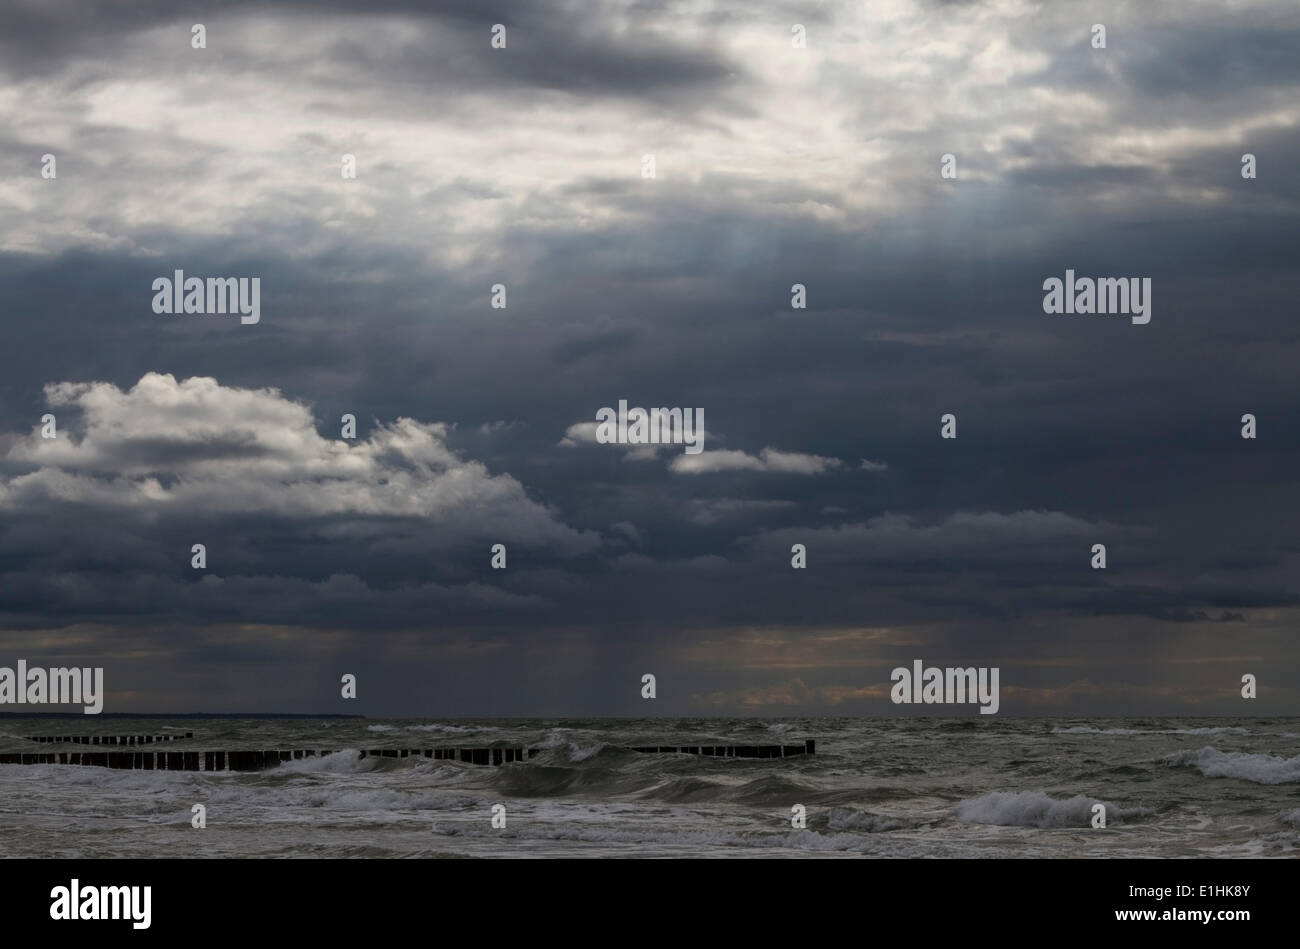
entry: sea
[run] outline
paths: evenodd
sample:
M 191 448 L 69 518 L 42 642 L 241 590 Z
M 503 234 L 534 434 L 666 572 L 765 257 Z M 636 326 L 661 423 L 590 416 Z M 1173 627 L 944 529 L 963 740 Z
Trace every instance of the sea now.
M 0 752 L 76 751 L 80 746 L 32 743 L 27 735 L 193 734 L 155 750 L 321 749 L 333 754 L 290 761 L 263 772 L 132 771 L 58 764 L 0 764 L 0 853 L 7 857 L 654 858 L 1101 858 L 1294 857 L 1300 854 L 1300 718 L 959 719 L 899 718 L 472 720 L 366 719 L 84 719 L 0 719 Z M 361 749 L 522 746 L 540 749 L 533 759 L 494 766 L 421 758 L 361 757 Z M 643 745 L 797 744 L 816 739 L 815 755 L 760 759 L 633 752 Z M 205 827 L 195 828 L 195 804 L 203 805 Z M 1105 827 L 1095 826 L 1098 802 L 1104 806 Z

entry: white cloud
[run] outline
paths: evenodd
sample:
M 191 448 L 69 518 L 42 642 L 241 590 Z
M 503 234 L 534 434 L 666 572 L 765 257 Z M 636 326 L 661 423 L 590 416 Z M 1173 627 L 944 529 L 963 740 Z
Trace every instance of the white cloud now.
M 791 49 L 787 23 L 752 16 L 748 7 L 721 1 L 691 6 L 610 3 L 582 18 L 616 38 L 633 31 L 697 53 L 702 29 L 719 62 L 743 64 L 746 73 L 681 114 L 656 97 L 577 96 L 545 86 L 467 86 L 432 110 L 417 110 L 422 88 L 403 71 L 383 72 L 348 49 L 385 50 L 388 59 L 445 58 L 452 76 L 468 54 L 442 25 L 417 12 L 360 18 L 346 13 L 236 10 L 213 15 L 206 24 L 234 66 L 217 74 L 200 64 L 218 53 L 198 54 L 176 38 L 176 24 L 154 21 L 118 42 L 86 43 L 53 77 L 39 75 L 0 94 L 0 121 L 23 136 L 29 152 L 79 156 L 81 173 L 61 164 L 57 184 L 40 180 L 31 165 L 23 178 L 0 179 L 0 206 L 12 209 L 13 225 L 0 233 L 0 250 L 54 253 L 72 246 L 120 247 L 143 256 L 165 253 L 176 235 L 237 234 L 260 251 L 304 255 L 386 236 L 407 245 L 417 236 L 434 258 L 455 266 L 499 258 L 505 237 L 520 220 L 598 231 L 638 213 L 617 195 L 581 186 L 592 180 L 635 182 L 648 140 L 660 156 L 658 190 L 708 181 L 710 190 L 742 193 L 757 182 L 781 182 L 788 192 L 813 195 L 783 207 L 791 215 L 858 227 L 942 199 L 943 220 L 951 219 L 952 189 L 937 190 L 937 141 L 959 157 L 961 179 L 996 181 L 1025 164 L 1053 161 L 1024 147 L 1069 131 L 1070 161 L 1086 165 L 1136 163 L 1165 172 L 1159 180 L 1112 184 L 1117 199 L 1160 189 L 1169 200 L 1219 201 L 1219 192 L 1180 195 L 1176 163 L 1191 148 L 1212 147 L 1294 127 L 1299 114 L 1287 89 L 1239 95 L 1211 108 L 1197 98 L 1155 100 L 1131 79 L 1123 41 L 1104 53 L 1088 48 L 1086 26 L 1070 6 L 991 0 L 977 4 L 838 4 L 810 23 L 807 49 Z M 1088 14 L 1123 30 L 1129 44 L 1151 42 L 1152 35 L 1219 28 L 1213 13 L 1192 4 L 1146 5 L 1139 17 L 1107 1 Z M 1059 91 L 1053 76 L 1077 60 L 1080 67 L 1117 70 L 1116 82 Z M 1285 17 L 1286 5 L 1260 0 L 1241 4 L 1240 15 L 1267 24 Z M 358 155 L 359 176 L 343 186 L 338 167 L 343 151 Z M 288 218 L 312 226 L 283 229 L 259 226 Z M 466 121 L 490 106 L 496 123 Z M 1152 101 L 1163 107 L 1161 123 L 1150 122 Z M 928 177 L 914 173 L 921 161 L 934 163 Z M 1093 200 L 1094 183 L 1077 200 Z
M 321 437 L 307 405 L 285 398 L 275 389 L 226 388 L 210 377 L 195 377 L 179 382 L 169 374 L 148 373 L 126 392 L 107 382 L 50 384 L 45 394 L 59 421 L 59 438 L 46 440 L 37 431 L 13 440 L 6 458 L 34 469 L 0 481 L 0 509 L 50 504 L 89 504 L 158 514 L 171 511 L 208 513 L 263 512 L 277 517 L 360 516 L 421 518 L 456 525 L 474 525 L 475 531 L 571 551 L 594 548 L 599 539 L 564 526 L 551 510 L 528 497 L 522 484 L 508 474 L 491 475 L 482 463 L 464 458 L 446 446 L 447 424 L 402 418 L 376 428 L 368 439 L 355 441 Z
M 625 453 L 623 461 L 653 461 L 663 452 L 670 450 L 676 452 L 685 451 L 682 444 L 668 443 L 633 444 L 628 443 L 609 443 L 623 449 Z M 567 428 L 564 437 L 556 444 L 560 447 L 572 448 L 590 445 L 600 445 L 596 437 L 598 423 L 594 421 L 574 423 Z M 701 429 L 696 435 L 701 445 L 711 437 L 707 431 Z
M 723 450 L 705 451 L 695 455 L 682 455 L 673 459 L 669 469 L 680 474 L 696 474 L 743 470 L 811 475 L 821 474 L 843 467 L 843 462 L 838 459 L 811 454 L 784 452 L 768 447 L 755 456 L 739 450 Z

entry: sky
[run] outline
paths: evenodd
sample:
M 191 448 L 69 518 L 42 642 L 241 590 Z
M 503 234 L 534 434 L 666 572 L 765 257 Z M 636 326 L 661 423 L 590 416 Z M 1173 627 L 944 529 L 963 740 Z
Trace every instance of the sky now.
M 737 2 L 326 3 L 40 2 L 0 10 L 0 662 L 104 667 L 107 712 L 279 711 L 402 716 L 738 716 L 974 714 L 974 709 L 892 703 L 890 670 L 913 664 L 1000 668 L 1001 715 L 1300 715 L 1300 381 L 1300 55 L 1300 9 L 1290 0 L 1207 3 L 804 2 L 776 7 Z M 596 443 L 595 414 L 618 404 L 702 409 L 705 449 Z M 185 275 L 260 278 L 260 319 L 153 312 L 154 279 Z M 1044 312 L 1044 280 L 1077 275 L 1151 279 L 1151 319 Z M 342 675 L 357 676 L 357 698 L 342 698 Z M 1258 698 L 1241 697 L 1245 674 L 1258 677 Z

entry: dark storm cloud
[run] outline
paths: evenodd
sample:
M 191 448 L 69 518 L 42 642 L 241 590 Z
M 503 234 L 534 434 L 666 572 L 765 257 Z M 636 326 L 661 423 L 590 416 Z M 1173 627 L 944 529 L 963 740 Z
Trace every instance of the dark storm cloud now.
M 201 22 L 211 36 L 209 47 L 223 67 L 239 75 L 262 74 L 271 82 L 286 65 L 315 74 L 325 91 L 358 81 L 390 93 L 373 101 L 379 109 L 426 107 L 431 92 L 489 98 L 494 95 L 528 96 L 553 91 L 585 96 L 623 96 L 688 108 L 693 97 L 729 96 L 727 84 L 737 84 L 746 71 L 704 35 L 668 38 L 658 31 L 638 30 L 644 13 L 670 14 L 667 9 L 637 4 L 626 9 L 560 2 L 536 4 L 437 2 L 399 2 L 368 3 L 364 11 L 344 2 L 290 2 L 271 7 L 251 2 L 238 3 L 38 4 L 8 13 L 0 46 L 0 67 L 14 80 L 66 81 L 76 86 L 117 75 L 191 69 L 190 29 Z M 264 49 L 247 47 L 242 29 L 237 44 L 223 42 L 222 27 L 258 16 L 296 24 L 331 17 L 360 26 L 372 21 L 394 23 L 384 45 L 343 33 L 305 56 L 291 33 L 266 34 L 267 42 L 279 42 L 274 59 Z M 493 24 L 506 26 L 508 57 L 488 46 Z M 731 108 L 745 108 L 739 99 L 732 98 Z
M 1140 29 L 1125 48 L 1124 74 L 1138 94 L 1155 99 L 1192 99 L 1209 106 L 1235 96 L 1251 96 L 1274 87 L 1300 84 L 1300 66 L 1294 54 L 1300 35 L 1293 11 L 1281 9 L 1264 14 L 1264 23 L 1254 16 L 1244 20 L 1221 19 L 1192 28 L 1181 26 Z

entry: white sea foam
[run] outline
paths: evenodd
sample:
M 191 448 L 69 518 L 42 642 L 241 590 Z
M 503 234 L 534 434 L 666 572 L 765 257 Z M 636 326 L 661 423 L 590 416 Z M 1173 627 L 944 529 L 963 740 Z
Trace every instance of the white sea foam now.
M 362 770 L 359 766 L 362 761 L 359 750 L 347 749 L 327 755 L 301 758 L 284 762 L 276 769 L 268 774 L 281 773 L 352 773 Z
M 570 743 L 568 747 L 569 760 L 575 763 L 587 760 L 599 754 L 606 746 L 599 743 L 587 745 L 580 745 L 576 743 Z
M 1255 754 L 1235 752 L 1222 752 L 1215 748 L 1206 746 L 1196 751 L 1185 751 L 1166 756 L 1163 760 L 1171 766 L 1188 766 L 1197 768 L 1207 777 L 1215 778 L 1220 777 L 1238 778 L 1256 783 L 1273 785 L 1300 781 L 1300 757 L 1283 758 L 1265 754 Z
M 1055 799 L 1039 791 L 1005 792 L 995 791 L 977 797 L 961 801 L 955 807 L 956 816 L 962 821 L 995 825 L 1046 828 L 1091 827 L 1093 805 L 1103 802 L 1080 794 L 1067 799 Z M 1119 819 L 1151 813 L 1151 809 L 1140 807 L 1125 808 L 1106 803 L 1106 815 L 1108 823 Z
M 1250 734 L 1249 730 L 1241 727 L 1208 727 L 1165 729 L 1098 728 L 1091 726 L 1072 726 L 1062 728 L 1057 726 L 1052 729 L 1052 734 L 1089 734 L 1129 736 L 1138 735 L 1199 735 L 1222 734 Z
M 374 724 L 366 726 L 368 731 L 379 733 L 402 732 L 418 732 L 454 735 L 459 734 L 480 734 L 500 730 L 490 726 L 467 726 L 436 723 L 432 724 L 401 726 L 382 724 Z
M 462 734 L 492 732 L 500 730 L 494 727 L 486 726 L 463 726 L 451 724 L 410 725 L 408 730 L 419 732 L 433 732 L 451 734 Z

